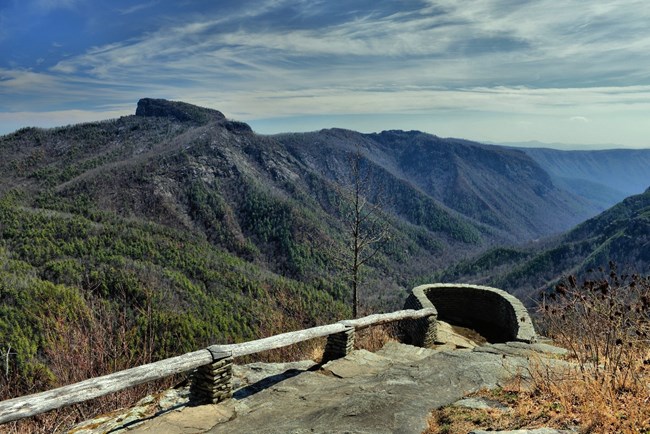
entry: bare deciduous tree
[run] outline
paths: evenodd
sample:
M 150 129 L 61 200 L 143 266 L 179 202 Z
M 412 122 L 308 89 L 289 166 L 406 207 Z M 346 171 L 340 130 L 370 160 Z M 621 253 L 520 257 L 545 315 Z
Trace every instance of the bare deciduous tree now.
M 350 182 L 346 194 L 353 206 L 346 219 L 347 229 L 349 236 L 351 257 L 348 264 L 348 269 L 351 282 L 353 318 L 359 316 L 359 289 L 361 282 L 361 268 L 377 254 L 389 238 L 388 230 L 381 209 L 382 201 L 381 194 L 376 194 L 373 204 L 367 199 L 371 189 L 368 170 L 362 168 L 363 158 L 358 144 L 355 151 L 350 156 Z

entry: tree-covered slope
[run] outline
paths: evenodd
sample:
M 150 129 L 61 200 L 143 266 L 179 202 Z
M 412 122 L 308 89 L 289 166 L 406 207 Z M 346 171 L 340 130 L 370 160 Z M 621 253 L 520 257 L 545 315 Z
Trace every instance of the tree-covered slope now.
M 157 359 L 192 350 L 211 343 L 232 342 L 334 320 L 345 315 L 348 310 L 336 290 L 321 280 L 304 283 L 280 276 L 214 247 L 201 236 L 149 222 L 123 219 L 110 213 L 85 210 L 79 214 L 21 206 L 19 196 L 7 195 L 0 205 L 0 233 L 2 237 L 0 280 L 1 315 L 0 334 L 4 351 L 11 349 L 10 377 L 4 386 L 23 390 L 57 384 L 57 379 L 50 371 L 51 360 L 75 333 L 86 327 L 99 334 L 102 321 L 113 326 L 118 322 L 123 330 L 104 330 L 106 340 L 125 339 L 123 350 L 116 356 L 115 365 L 127 367 L 129 358 Z M 88 351 L 94 351 L 92 342 L 84 342 Z
M 9 375 L 2 378 L 3 395 L 67 381 L 60 355 L 86 351 L 89 372 L 97 365 L 91 348 L 104 341 L 106 371 L 216 343 L 239 340 L 330 321 L 350 314 L 348 281 L 350 200 L 345 193 L 350 184 L 350 159 L 357 151 L 365 180 L 364 193 L 372 203 L 381 205 L 377 215 L 387 228 L 387 241 L 364 270 L 361 300 L 367 310 L 391 310 L 401 306 L 410 286 L 466 256 L 497 245 L 551 234 L 580 219 L 584 208 L 550 182 L 548 176 L 524 154 L 466 142 L 445 140 L 419 133 L 389 132 L 371 135 L 339 130 L 272 136 L 257 136 L 246 124 L 226 119 L 220 112 L 177 102 L 147 99 L 139 101 L 135 116 L 51 129 L 26 128 L 0 138 L 0 295 L 0 349 L 10 356 Z
M 370 162 L 382 168 L 385 177 L 407 183 L 412 189 L 450 210 L 488 229 L 500 241 L 519 242 L 562 232 L 596 214 L 597 210 L 593 204 L 554 185 L 550 177 L 536 162 L 520 151 L 455 139 L 444 139 L 428 134 L 415 131 L 385 131 L 375 134 L 364 134 L 343 130 L 334 129 L 310 133 L 277 135 L 277 140 L 287 145 L 296 156 L 333 180 L 345 177 L 345 156 L 355 144 L 361 148 Z M 397 213 L 407 213 L 413 209 L 414 203 L 403 203 L 396 206 Z M 383 179 L 378 179 L 375 183 L 381 184 Z
M 506 289 L 528 300 L 534 299 L 540 292 L 552 286 L 563 276 L 571 274 L 583 274 L 590 269 L 607 268 L 610 261 L 617 263 L 620 273 L 647 273 L 650 268 L 650 188 L 643 193 L 628 198 L 597 216 L 584 222 L 565 234 L 545 241 L 539 245 L 517 248 L 497 248 L 489 251 L 474 259 L 465 261 L 441 273 L 441 278 L 445 280 L 460 280 L 486 283 Z

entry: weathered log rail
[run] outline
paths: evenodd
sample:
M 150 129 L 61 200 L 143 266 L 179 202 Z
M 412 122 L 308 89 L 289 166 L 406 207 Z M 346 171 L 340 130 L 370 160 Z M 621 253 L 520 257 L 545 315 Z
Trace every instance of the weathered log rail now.
M 335 337 L 326 349 L 325 359 L 329 359 L 344 356 L 351 347 L 350 338 L 354 339 L 354 331 L 371 326 L 392 322 L 405 320 L 424 321 L 425 327 L 431 324 L 435 327 L 436 310 L 431 308 L 416 310 L 404 310 L 386 314 L 378 314 L 352 320 L 345 320 L 332 324 L 277 335 L 257 340 L 237 344 L 213 345 L 208 348 L 95 378 L 43 392 L 15 398 L 0 402 L 0 424 L 36 415 L 52 410 L 96 398 L 131 387 L 181 373 L 196 371 L 192 382 L 205 381 L 207 376 L 210 384 L 198 389 L 212 391 L 210 398 L 214 403 L 233 393 L 229 388 L 231 359 L 291 345 L 323 336 Z M 333 353 L 328 355 L 327 350 L 334 348 Z

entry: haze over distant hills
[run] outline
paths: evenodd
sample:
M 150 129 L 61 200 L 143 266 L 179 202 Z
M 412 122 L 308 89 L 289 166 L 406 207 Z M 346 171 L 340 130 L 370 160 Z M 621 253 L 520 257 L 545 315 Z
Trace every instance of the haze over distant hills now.
M 624 149 L 581 151 L 562 151 L 539 148 L 530 148 L 522 150 L 537 162 L 553 177 L 557 184 L 572 192 L 588 198 L 598 203 L 604 208 L 608 208 L 628 196 L 641 193 L 650 186 L 650 149 Z
M 609 149 L 628 149 L 625 147 L 614 143 L 606 144 L 575 144 L 552 142 L 544 142 L 536 140 L 531 140 L 527 141 L 500 142 L 486 141 L 485 143 L 504 147 L 525 148 L 540 148 L 571 151 L 574 150 L 581 150 L 585 151 Z
M 597 212 L 597 208 L 590 202 L 556 187 L 547 173 L 523 152 L 457 139 L 445 139 L 417 131 L 384 131 L 380 133 L 364 134 L 348 130 L 332 129 L 309 133 L 291 133 L 272 136 L 302 160 L 309 162 L 310 167 L 337 181 L 343 180 L 346 167 L 340 164 L 357 144 L 366 158 L 377 170 L 372 172 L 377 176 L 370 182 L 381 186 L 394 203 L 393 212 L 407 218 L 422 207 L 414 198 L 420 198 L 456 212 L 474 224 L 480 224 L 484 231 L 488 229 L 494 239 L 511 242 L 537 238 L 565 230 Z M 398 184 L 402 186 L 401 190 L 393 188 Z
M 595 217 L 588 220 L 562 235 L 545 241 L 537 245 L 517 248 L 507 248 L 499 247 L 442 272 L 439 276 L 442 280 L 477 282 L 497 286 L 514 293 L 529 303 L 533 302 L 541 292 L 551 287 L 563 276 L 574 274 L 584 277 L 588 270 L 607 269 L 610 260 L 619 265 L 619 273 L 647 273 L 650 267 L 650 187 L 644 193 L 632 196 Z
M 616 145 L 573 145 L 557 143 L 545 143 L 537 141 L 505 143 L 498 145 L 520 149 L 530 156 L 546 171 L 551 175 L 555 184 L 590 201 L 601 210 L 611 207 L 628 196 L 641 193 L 650 185 L 650 149 L 624 149 Z

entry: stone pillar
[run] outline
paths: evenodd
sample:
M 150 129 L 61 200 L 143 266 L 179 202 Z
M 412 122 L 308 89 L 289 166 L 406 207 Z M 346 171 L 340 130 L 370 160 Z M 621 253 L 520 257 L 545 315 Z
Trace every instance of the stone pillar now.
M 426 348 L 431 347 L 434 345 L 437 339 L 437 316 L 432 315 L 424 318 L 403 320 L 400 325 L 406 337 L 406 342 L 412 345 Z
M 414 342 L 417 346 L 424 347 L 429 347 L 433 346 L 437 339 L 437 317 L 432 315 L 432 316 L 425 317 L 417 320 L 418 324 L 418 339 Z
M 344 357 L 350 353 L 353 349 L 354 345 L 355 329 L 352 327 L 347 327 L 344 331 L 337 333 L 328 336 L 323 358 L 323 363 L 332 360 Z
M 216 404 L 232 397 L 232 387 L 231 383 L 232 373 L 232 354 L 210 347 L 208 349 L 213 357 L 213 362 L 207 365 L 201 366 L 194 371 L 192 375 L 191 386 L 191 400 L 198 403 L 212 403 Z
M 400 325 L 405 336 L 406 343 L 416 346 L 425 347 L 429 347 L 433 346 L 437 338 L 437 312 L 431 316 L 417 319 L 401 321 Z M 407 298 L 404 308 L 418 310 L 425 308 L 436 309 L 424 292 L 421 286 L 413 289 Z

